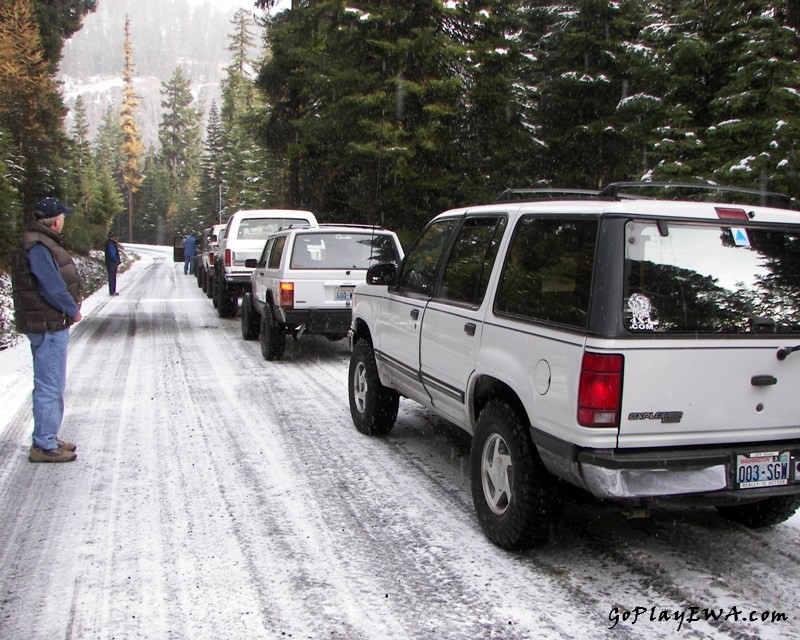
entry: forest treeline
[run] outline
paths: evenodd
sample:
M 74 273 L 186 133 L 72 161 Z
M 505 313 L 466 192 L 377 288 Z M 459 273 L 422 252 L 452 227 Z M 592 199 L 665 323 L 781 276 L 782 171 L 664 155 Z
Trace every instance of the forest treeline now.
M 81 18 L 105 0 L 3 0 L 0 8 L 0 234 L 5 249 L 15 236 L 23 213 L 43 193 L 58 195 L 78 208 L 68 239 L 81 251 L 97 246 L 112 225 L 125 241 L 168 242 L 172 234 L 198 231 L 240 208 L 297 207 L 313 210 L 322 221 L 378 223 L 412 236 L 432 214 L 451 206 L 488 201 L 505 188 L 540 186 L 596 188 L 615 180 L 704 180 L 799 195 L 800 69 L 797 58 L 798 0 L 711 0 L 531 2 L 516 0 L 349 0 L 293 0 L 291 9 L 270 16 L 274 0 L 256 0 L 253 12 L 239 10 L 229 26 L 230 63 L 223 82 L 221 102 L 203 115 L 192 99 L 191 84 L 179 66 L 163 83 L 158 145 L 145 150 L 136 132 L 136 91 L 128 91 L 91 140 L 80 100 L 76 101 L 70 130 L 64 130 L 64 106 L 55 79 L 62 39 L 79 29 Z M 135 77 L 136 33 L 126 34 L 125 79 Z

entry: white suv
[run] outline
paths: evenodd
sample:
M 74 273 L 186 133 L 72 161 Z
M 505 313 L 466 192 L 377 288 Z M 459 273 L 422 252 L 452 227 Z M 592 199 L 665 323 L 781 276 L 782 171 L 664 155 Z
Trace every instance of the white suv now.
M 284 352 L 287 333 L 298 339 L 303 333 L 322 334 L 332 340 L 339 340 L 347 335 L 351 321 L 352 294 L 357 284 L 364 283 L 368 267 L 380 263 L 399 264 L 403 254 L 399 240 L 393 232 L 381 228 L 346 225 L 321 225 L 317 227 L 287 229 L 273 234 L 268 240 L 259 260 L 248 260 L 247 264 L 252 270 L 250 292 L 245 293 L 242 304 L 242 336 L 246 339 L 261 338 L 262 355 L 269 360 L 281 359 Z
M 761 206 L 627 198 L 553 202 L 507 202 L 448 211 L 431 220 L 398 269 L 391 265 L 373 267 L 355 293 L 349 385 L 350 407 L 355 426 L 364 434 L 385 435 L 393 427 L 401 394 L 418 402 L 472 434 L 471 479 L 474 505 L 485 534 L 499 546 L 515 549 L 543 543 L 558 511 L 563 482 L 644 513 L 650 502 L 683 500 L 717 507 L 723 515 L 752 527 L 769 526 L 787 519 L 800 505 L 800 400 L 800 267 L 800 213 Z
M 220 317 L 234 317 L 238 309 L 238 298 L 249 290 L 252 268 L 246 266 L 246 260 L 256 258 L 261 254 L 268 236 L 277 230 L 294 225 L 317 225 L 316 217 L 310 211 L 275 209 L 264 209 L 260 210 L 239 210 L 230 217 L 222 234 L 214 261 L 214 277 L 211 285 L 213 301 Z

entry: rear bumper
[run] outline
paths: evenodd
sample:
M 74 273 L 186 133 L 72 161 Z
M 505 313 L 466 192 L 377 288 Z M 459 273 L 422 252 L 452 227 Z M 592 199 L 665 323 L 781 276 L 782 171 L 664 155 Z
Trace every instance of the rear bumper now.
M 545 434 L 534 432 L 533 437 L 545 466 L 555 475 L 588 491 L 599 498 L 617 499 L 662 498 L 685 496 L 702 497 L 711 500 L 718 498 L 757 498 L 775 495 L 800 494 L 800 440 L 751 443 L 738 444 L 734 446 L 683 447 L 638 449 L 588 449 L 574 446 Z M 773 486 L 742 489 L 737 486 L 736 471 L 737 455 L 748 455 L 755 452 L 790 452 L 788 478 L 785 484 Z
M 281 316 L 281 320 L 290 330 L 301 326 L 304 332 L 316 334 L 337 334 L 346 335 L 351 327 L 352 309 L 330 310 L 311 309 L 305 310 L 297 310 L 279 309 L 277 313 Z

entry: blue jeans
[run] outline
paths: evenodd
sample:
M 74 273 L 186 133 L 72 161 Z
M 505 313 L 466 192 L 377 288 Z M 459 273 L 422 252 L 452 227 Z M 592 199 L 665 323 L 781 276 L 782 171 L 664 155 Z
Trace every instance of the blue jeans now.
M 114 265 L 107 266 L 108 280 L 109 292 L 112 296 L 116 291 L 116 285 L 117 271 L 118 267 L 115 263 Z
M 184 263 L 184 274 L 194 274 L 194 267 L 195 259 L 194 255 L 190 256 L 185 256 Z
M 32 394 L 34 426 L 32 439 L 34 446 L 47 450 L 57 449 L 56 438 L 59 431 L 64 411 L 64 395 L 66 380 L 67 351 L 69 336 L 69 328 L 59 331 L 47 331 L 43 333 L 33 333 L 27 334 L 31 347 L 33 358 L 34 389 Z

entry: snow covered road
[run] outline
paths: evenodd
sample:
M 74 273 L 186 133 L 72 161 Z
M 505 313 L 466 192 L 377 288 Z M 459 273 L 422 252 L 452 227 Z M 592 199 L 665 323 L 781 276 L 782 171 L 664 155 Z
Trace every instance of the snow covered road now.
M 208 299 L 165 249 L 152 249 L 119 281 L 120 297 L 98 293 L 88 301 L 86 318 L 74 328 L 70 341 L 67 410 L 61 436 L 79 443 L 77 463 L 38 466 L 26 462 L 32 421 L 28 397 L 31 381 L 27 343 L 0 353 L 0 594 L 0 640 L 145 638 L 197 640 L 299 638 L 387 639 L 668 638 L 800 639 L 800 516 L 771 530 L 753 532 L 720 518 L 714 510 L 658 509 L 649 519 L 628 520 L 616 509 L 578 498 L 570 500 L 548 546 L 521 555 L 502 551 L 484 539 L 473 512 L 468 475 L 468 438 L 413 403 L 402 400 L 398 424 L 387 439 L 367 439 L 352 427 L 347 400 L 348 344 L 309 336 L 287 344 L 286 360 L 273 364 L 262 359 L 258 343 L 242 341 L 238 319 L 220 319 Z

